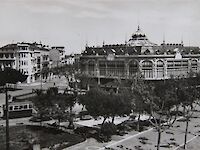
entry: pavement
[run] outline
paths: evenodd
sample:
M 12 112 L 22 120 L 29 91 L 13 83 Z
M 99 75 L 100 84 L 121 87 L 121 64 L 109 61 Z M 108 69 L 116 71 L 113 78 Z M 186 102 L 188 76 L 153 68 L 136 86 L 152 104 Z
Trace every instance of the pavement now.
M 100 124 L 102 124 L 103 120 L 102 116 L 101 118 L 97 120 L 93 119 L 81 121 L 76 122 L 76 124 L 83 126 L 92 127 L 94 127 Z M 119 124 L 123 122 L 124 122 L 124 121 L 129 119 L 129 117 L 116 117 L 114 121 L 114 124 L 118 125 Z M 105 121 L 107 122 L 111 122 L 112 120 L 113 119 L 109 118 Z
M 149 128 L 149 129 L 142 132 L 132 131 L 127 134 L 123 136 L 119 136 L 115 135 L 112 136 L 112 140 L 110 142 L 100 143 L 95 140 L 96 139 L 90 138 L 83 142 L 73 146 L 63 149 L 66 150 L 104 150 L 106 146 L 106 148 L 110 148 L 114 150 L 156 150 L 156 146 L 158 134 L 156 130 L 153 128 Z M 176 121 L 173 125 L 173 127 L 164 131 L 161 136 L 161 145 L 160 150 L 182 150 L 181 146 L 182 147 L 184 142 L 185 122 Z M 200 112 L 195 112 L 194 114 L 194 118 L 191 118 L 189 124 L 187 143 L 188 143 L 188 150 L 199 150 L 200 148 L 200 144 L 198 140 L 199 138 L 200 140 L 200 128 L 199 130 L 200 124 Z M 77 123 L 80 124 L 88 126 L 92 126 L 92 122 L 88 121 L 84 121 Z M 143 141 L 138 138 L 142 138 L 140 137 L 144 137 L 148 139 L 145 143 L 141 142 Z M 171 146 L 169 147 L 165 147 L 169 145 Z M 194 145 L 195 142 L 195 147 Z
M 155 129 L 151 128 L 151 129 L 145 131 L 121 140 L 107 145 L 106 147 L 112 148 L 116 150 L 118 150 L 122 149 L 122 146 L 125 149 L 133 150 L 137 150 L 137 147 L 140 147 L 141 149 L 148 150 L 155 150 L 156 148 L 157 139 L 158 135 L 157 131 Z M 176 121 L 173 125 L 173 127 L 163 132 L 161 136 L 161 146 L 160 150 L 167 150 L 165 149 L 172 150 L 176 150 L 180 148 L 183 145 L 184 141 L 185 129 L 186 123 L 184 122 Z M 189 127 L 188 131 L 189 131 L 187 140 L 189 142 L 193 140 L 199 136 L 200 134 L 200 128 L 199 130 L 200 124 L 200 112 L 195 112 L 195 118 L 191 118 L 189 123 Z M 142 140 L 139 139 L 140 137 L 144 137 L 148 139 L 145 143 L 142 143 Z M 167 144 L 171 146 L 166 148 Z M 103 150 L 105 148 L 102 148 L 99 150 Z
M 17 85 L 18 88 L 25 89 L 31 89 L 29 90 L 36 89 L 48 89 L 50 87 L 54 87 L 54 86 L 59 88 L 60 89 L 66 89 L 64 88 L 68 87 L 68 83 L 65 77 L 63 76 L 59 78 L 58 77 L 54 78 L 51 80 L 45 80 L 47 81 L 43 80 L 41 83 L 41 81 L 37 81 L 33 83 L 22 83 Z

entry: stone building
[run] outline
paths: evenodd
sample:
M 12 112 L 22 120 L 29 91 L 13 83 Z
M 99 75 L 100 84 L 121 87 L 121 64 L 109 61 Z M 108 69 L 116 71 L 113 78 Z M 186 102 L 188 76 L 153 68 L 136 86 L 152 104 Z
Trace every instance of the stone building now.
M 196 73 L 200 71 L 200 52 L 199 47 L 189 46 L 184 46 L 183 41 L 179 44 L 165 43 L 165 41 L 160 45 L 151 42 L 138 26 L 137 30 L 131 37 L 128 41 L 123 44 L 106 45 L 104 44 L 100 47 L 88 47 L 87 45 L 80 58 L 80 64 L 81 72 L 86 75 L 102 84 L 115 79 L 130 79 L 134 77 L 140 71 L 146 80 L 163 80 L 171 78 L 172 76 L 181 78 L 184 77 L 188 77 L 189 73 L 193 72 Z

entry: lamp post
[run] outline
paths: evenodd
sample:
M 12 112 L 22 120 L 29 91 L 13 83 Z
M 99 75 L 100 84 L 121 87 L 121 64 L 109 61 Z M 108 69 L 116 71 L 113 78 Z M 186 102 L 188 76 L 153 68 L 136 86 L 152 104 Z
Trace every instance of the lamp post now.
M 5 107 L 6 111 L 5 109 L 6 115 L 6 150 L 9 150 L 9 118 L 8 103 L 8 94 L 7 83 L 5 86 L 5 99 L 6 109 Z
M 5 87 L 5 111 L 6 115 L 5 113 L 6 121 L 6 150 L 9 150 L 9 117 L 8 104 L 9 106 L 8 101 L 8 91 L 7 82 L 6 80 Z M 2 71 L 5 71 L 4 66 L 2 67 Z M 10 74 L 6 75 L 6 76 L 10 76 L 8 75 Z

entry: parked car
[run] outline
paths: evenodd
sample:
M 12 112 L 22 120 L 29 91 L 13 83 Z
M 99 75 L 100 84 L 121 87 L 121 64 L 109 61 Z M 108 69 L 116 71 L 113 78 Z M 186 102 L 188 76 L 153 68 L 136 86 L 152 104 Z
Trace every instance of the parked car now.
M 34 116 L 28 120 L 32 122 L 37 122 L 46 121 L 53 120 L 51 118 L 47 116 L 43 116 L 42 118 L 38 116 Z
M 92 116 L 88 115 L 84 115 L 79 119 L 82 120 L 91 120 L 92 118 Z

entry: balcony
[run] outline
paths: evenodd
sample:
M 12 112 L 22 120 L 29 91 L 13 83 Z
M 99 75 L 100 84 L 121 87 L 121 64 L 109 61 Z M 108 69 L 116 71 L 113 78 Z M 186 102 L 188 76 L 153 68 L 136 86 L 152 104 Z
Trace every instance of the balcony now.
M 0 57 L 0 60 L 9 60 L 13 61 L 17 58 L 15 57 Z

